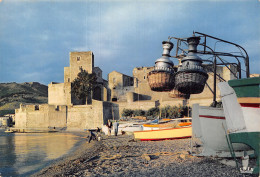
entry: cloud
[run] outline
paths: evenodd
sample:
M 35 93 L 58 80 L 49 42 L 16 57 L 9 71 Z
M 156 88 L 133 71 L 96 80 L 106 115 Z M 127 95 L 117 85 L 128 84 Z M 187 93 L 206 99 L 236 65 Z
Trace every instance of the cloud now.
M 10 78 L 11 81 L 18 78 L 28 79 L 35 76 L 47 84 L 50 81 L 63 81 L 63 67 L 69 65 L 69 51 L 93 51 L 95 56 L 95 65 L 102 69 L 105 75 L 114 70 L 131 75 L 133 67 L 140 66 L 149 66 L 154 65 L 154 61 L 160 56 L 162 51 L 161 42 L 167 40 L 168 36 L 185 37 L 192 35 L 192 31 L 195 30 L 237 43 L 246 48 L 254 64 L 254 58 L 260 58 L 257 41 L 259 41 L 259 17 L 259 7 L 254 3 L 233 3 L 234 1 L 225 2 L 194 0 L 159 0 L 126 1 L 112 0 L 90 0 L 86 1 L 70 0 L 29 0 L 25 1 L 11 0 L 4 0 L 0 7 L 0 36 L 1 40 L 0 47 L 1 72 L 11 70 L 20 72 L 14 77 Z M 234 50 L 225 46 L 221 48 L 218 44 L 218 49 L 229 49 L 225 51 Z M 33 74 L 30 76 L 26 70 L 30 70 Z M 45 75 L 40 77 L 36 73 Z M 46 68 L 51 74 L 46 73 Z M 14 63 L 23 63 L 18 65 Z
M 187 16 L 186 12 L 184 10 L 184 3 L 179 3 L 175 4 L 170 7 L 168 3 L 148 3 L 150 4 L 143 3 L 137 4 L 139 3 L 121 3 L 115 5 L 113 4 L 108 4 L 108 6 L 100 5 L 98 11 L 94 17 L 86 17 L 87 25 L 85 36 L 86 43 L 81 46 L 75 46 L 74 50 L 92 50 L 97 51 L 99 58 L 103 58 L 101 60 L 112 59 L 110 58 L 119 54 L 118 52 L 124 51 L 131 45 L 135 45 L 139 43 L 143 39 L 148 38 L 152 38 L 157 35 L 156 33 L 161 27 L 168 23 L 177 23 Z M 174 12 L 182 17 L 182 19 L 178 18 L 174 18 L 172 12 Z

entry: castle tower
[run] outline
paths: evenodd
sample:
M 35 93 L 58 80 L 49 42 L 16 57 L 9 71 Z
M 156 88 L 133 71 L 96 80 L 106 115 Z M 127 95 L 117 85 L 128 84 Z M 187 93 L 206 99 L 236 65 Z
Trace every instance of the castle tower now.
M 89 51 L 87 52 L 70 52 L 70 67 L 65 67 L 64 70 L 64 83 L 69 82 L 73 82 L 73 80 L 78 76 L 76 75 L 80 72 L 80 68 L 81 68 L 85 70 L 89 73 L 91 73 L 93 72 L 94 64 L 94 56 L 93 52 Z

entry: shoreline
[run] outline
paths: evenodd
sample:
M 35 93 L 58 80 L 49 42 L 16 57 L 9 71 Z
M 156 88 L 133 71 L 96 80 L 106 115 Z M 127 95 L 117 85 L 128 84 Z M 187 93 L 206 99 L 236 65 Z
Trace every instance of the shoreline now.
M 76 170 L 73 170 L 75 163 L 79 163 L 82 161 L 86 160 L 90 160 L 94 157 L 97 152 L 95 152 L 99 149 L 98 146 L 102 145 L 97 141 L 89 143 L 89 144 L 83 140 L 83 142 L 78 142 L 81 143 L 75 150 L 74 148 L 74 152 L 69 153 L 58 159 L 57 159 L 53 162 L 47 166 L 35 173 L 30 176 L 61 176 L 66 176 L 72 174 Z M 84 134 L 81 133 L 83 132 L 73 132 L 78 136 L 83 138 Z M 94 150 L 94 153 L 90 152 Z
M 89 143 L 82 143 L 75 151 L 56 162 L 34 174 L 33 176 L 157 176 L 235 176 L 242 176 L 235 167 L 225 165 L 219 162 L 219 160 L 214 158 L 190 156 L 188 152 L 189 150 L 190 139 L 172 140 L 139 142 L 133 141 L 133 135 L 121 135 L 119 136 L 102 136 L 102 141 L 92 141 Z

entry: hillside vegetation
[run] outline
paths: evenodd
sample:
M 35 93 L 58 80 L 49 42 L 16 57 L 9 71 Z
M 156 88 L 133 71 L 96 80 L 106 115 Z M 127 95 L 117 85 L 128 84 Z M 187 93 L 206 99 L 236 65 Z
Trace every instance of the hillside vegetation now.
M 19 108 L 19 107 L 21 103 L 28 104 L 40 104 L 47 103 L 48 101 L 48 87 L 37 82 L 32 82 L 18 83 L 12 82 L 14 83 L 0 83 L 0 116 L 2 116 L 5 114 L 10 113 L 14 113 L 15 109 Z

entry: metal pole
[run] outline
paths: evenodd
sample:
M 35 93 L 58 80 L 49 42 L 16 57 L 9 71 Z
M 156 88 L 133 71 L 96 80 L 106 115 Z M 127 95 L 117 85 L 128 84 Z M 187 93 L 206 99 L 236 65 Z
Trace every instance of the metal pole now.
M 215 72 L 217 72 L 216 57 L 215 55 L 214 58 L 214 86 L 213 90 L 214 88 L 213 93 L 213 107 L 216 107 L 216 77 L 217 73 Z

